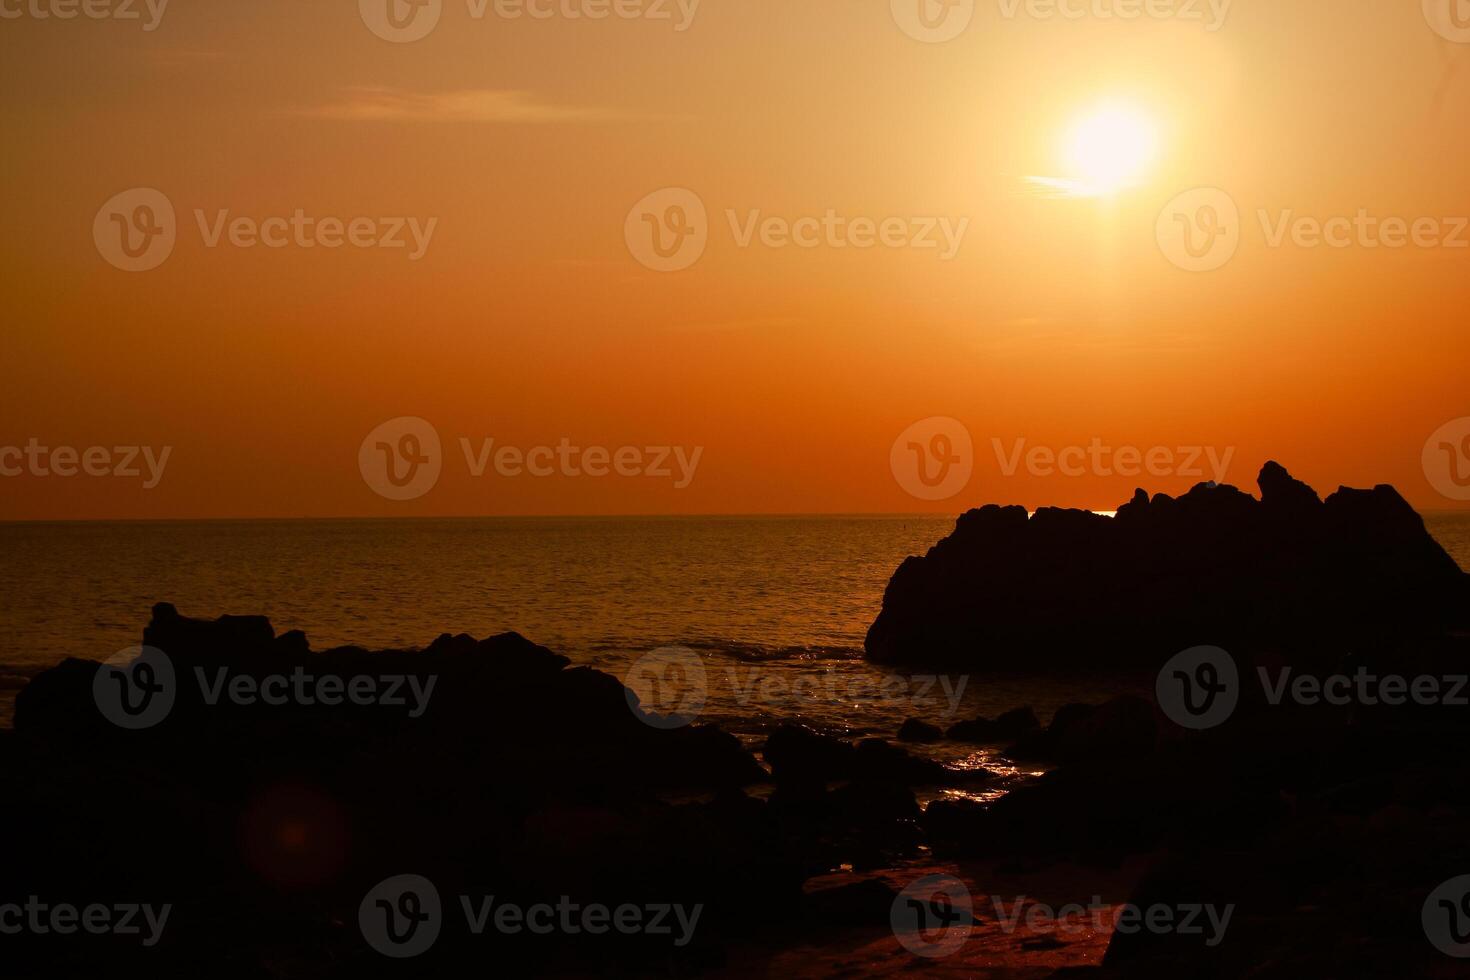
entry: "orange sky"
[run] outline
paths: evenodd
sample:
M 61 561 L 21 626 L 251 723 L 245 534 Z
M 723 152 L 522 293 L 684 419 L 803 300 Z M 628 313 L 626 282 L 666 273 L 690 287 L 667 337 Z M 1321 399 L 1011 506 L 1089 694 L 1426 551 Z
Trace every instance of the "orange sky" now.
M 1423 510 L 1465 506 L 1435 490 L 1420 459 L 1430 433 L 1465 415 L 1470 248 L 1271 247 L 1258 215 L 1448 217 L 1470 212 L 1470 47 L 1437 36 L 1416 3 L 1236 2 L 1219 30 L 1176 19 L 1006 17 L 1000 0 L 978 3 L 970 28 L 946 44 L 924 44 L 903 33 L 886 2 L 703 0 L 686 31 L 673 19 L 472 19 L 464 0 L 447 0 L 434 32 L 414 43 L 388 43 L 369 31 L 354 4 L 259 0 L 246 4 L 170 4 L 155 31 L 121 20 L 0 18 L 5 218 L 0 445 L 172 447 L 157 487 L 124 477 L 0 476 L 0 518 L 955 511 L 985 502 L 1113 508 L 1137 486 L 1179 493 L 1197 477 L 1002 473 L 994 445 L 1233 448 L 1228 480 L 1247 486 L 1268 457 L 1322 489 L 1390 481 Z M 1097 199 L 1050 195 L 1027 177 L 1054 175 L 1069 122 L 1103 100 L 1124 100 L 1157 125 L 1158 159 L 1136 186 Z M 289 216 L 298 209 L 311 216 L 436 219 L 428 250 L 208 247 L 194 215 Z M 956 256 L 915 248 L 741 247 L 725 213 L 969 220 Z M 459 439 L 515 446 L 700 447 L 694 478 L 471 476 Z M 1197 186 L 1224 188 L 1242 212 L 1239 252 L 1214 272 L 1183 272 L 1160 249 L 1155 222 L 1172 197 Z M 623 235 L 633 203 L 666 186 L 692 189 L 708 209 L 708 249 L 691 269 L 661 274 L 638 264 Z M 431 491 L 405 502 L 375 494 L 359 468 L 359 446 L 375 426 L 402 415 L 428 419 L 443 441 L 443 473 Z M 98 254 L 93 221 L 111 196 L 138 186 L 160 190 L 178 213 L 175 251 L 152 272 L 122 272 Z M 890 448 L 906 426 L 933 415 L 959 419 L 974 439 L 973 478 L 956 497 L 916 500 L 890 471 Z M 49 0 L 0 0 L 11 11 Z

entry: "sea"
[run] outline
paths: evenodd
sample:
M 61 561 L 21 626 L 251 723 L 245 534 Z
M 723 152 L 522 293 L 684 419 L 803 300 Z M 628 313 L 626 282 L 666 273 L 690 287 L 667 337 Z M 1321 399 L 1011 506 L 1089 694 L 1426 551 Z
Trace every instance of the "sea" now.
M 893 671 L 862 660 L 863 636 L 880 609 L 884 586 L 905 556 L 922 554 L 953 529 L 953 516 L 732 517 L 504 518 L 477 519 L 0 523 L 0 726 L 10 726 L 15 692 L 35 674 L 69 657 L 100 660 L 139 644 L 154 602 L 171 601 L 185 616 L 266 615 L 278 631 L 303 629 L 316 651 L 349 644 L 371 649 L 423 647 L 444 632 L 484 637 L 511 630 L 585 665 L 625 678 L 648 658 L 678 647 L 693 651 L 705 668 L 704 695 L 697 714 L 755 744 L 775 725 L 793 720 L 834 734 L 892 736 L 907 717 L 941 725 L 1030 704 L 1044 723 L 1059 705 L 1137 690 L 1136 682 L 1100 677 L 1003 679 Z M 1470 513 L 1426 514 L 1427 527 L 1464 568 L 1470 571 Z M 992 756 L 955 748 L 951 764 L 997 764 Z

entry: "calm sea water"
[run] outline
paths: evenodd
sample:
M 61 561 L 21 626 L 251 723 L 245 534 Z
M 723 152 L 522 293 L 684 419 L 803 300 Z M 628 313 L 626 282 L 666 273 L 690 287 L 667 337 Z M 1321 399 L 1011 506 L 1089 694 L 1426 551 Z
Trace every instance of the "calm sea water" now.
M 153 602 L 170 600 L 186 615 L 265 614 L 278 630 L 303 629 L 318 650 L 351 643 L 371 648 L 423 646 L 445 631 L 485 636 L 511 629 L 585 664 L 622 676 L 637 659 L 660 647 L 682 645 L 700 652 L 710 686 L 705 716 L 752 740 L 780 720 L 799 720 L 828 729 L 889 734 L 909 715 L 942 723 L 1031 703 L 1043 718 L 1059 704 L 1111 694 L 1096 678 L 1065 683 L 892 676 L 861 661 L 862 642 L 890 575 L 905 556 L 922 553 L 952 529 L 952 517 L 738 517 L 337 521 L 0 524 L 0 724 L 8 724 L 14 691 L 30 675 L 69 656 L 100 659 L 139 642 Z M 1429 527 L 1463 566 L 1470 570 L 1470 514 L 1428 516 Z

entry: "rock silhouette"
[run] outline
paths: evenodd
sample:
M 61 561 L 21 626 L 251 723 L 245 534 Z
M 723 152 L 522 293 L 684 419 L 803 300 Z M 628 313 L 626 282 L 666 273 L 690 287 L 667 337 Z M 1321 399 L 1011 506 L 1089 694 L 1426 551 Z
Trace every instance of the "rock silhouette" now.
M 0 731 L 0 835 L 15 846 L 0 875 L 0 905 L 40 893 L 168 902 L 175 906 L 166 942 L 151 951 L 110 936 L 57 944 L 41 936 L 3 937 L 7 976 L 109 975 L 253 977 L 272 976 L 482 975 L 491 965 L 506 975 L 685 974 L 714 965 L 755 930 L 782 931 L 829 904 L 888 914 L 876 891 L 804 897 L 803 880 L 843 864 L 879 868 L 916 852 L 919 810 L 912 785 L 984 781 L 988 772 L 955 772 L 874 738 L 856 744 L 793 726 L 773 731 L 766 753 L 779 785 L 769 803 L 744 789 L 773 778 L 736 737 L 708 724 L 668 729 L 644 723 L 638 697 L 613 676 L 581 666 L 512 632 L 482 640 L 446 634 L 422 649 L 369 651 L 352 647 L 314 652 L 302 632 L 277 633 L 265 617 L 189 618 L 160 602 L 142 638 L 166 656 L 176 679 L 169 711 L 153 725 L 126 731 L 98 709 L 96 662 L 72 659 L 38 675 L 18 694 L 14 731 Z M 408 872 L 431 880 L 451 907 L 457 894 L 494 895 L 503 903 L 681 904 L 704 909 L 693 943 L 677 948 L 663 935 L 525 937 L 447 935 L 413 964 L 394 963 L 368 948 L 357 928 L 357 905 L 376 883 Z M 343 695 L 356 681 L 386 683 L 406 676 L 433 690 L 416 716 L 408 704 L 354 703 Z M 337 678 L 337 703 L 286 698 L 279 704 L 230 692 L 269 691 L 271 677 Z
M 1085 511 L 1042 508 L 1030 517 L 1023 507 L 989 505 L 962 515 L 952 533 L 922 557 L 908 557 L 891 577 L 880 613 L 866 635 L 866 654 L 874 662 L 943 664 L 981 671 L 1156 666 L 1160 655 L 1207 643 L 1236 648 L 1278 643 L 1381 645 L 1411 635 L 1432 635 L 1470 624 L 1470 578 L 1428 533 L 1420 517 L 1390 485 L 1363 491 L 1342 487 L 1325 499 L 1272 461 L 1259 473 L 1260 500 L 1231 486 L 1200 484 L 1178 499 L 1141 490 L 1111 518 Z

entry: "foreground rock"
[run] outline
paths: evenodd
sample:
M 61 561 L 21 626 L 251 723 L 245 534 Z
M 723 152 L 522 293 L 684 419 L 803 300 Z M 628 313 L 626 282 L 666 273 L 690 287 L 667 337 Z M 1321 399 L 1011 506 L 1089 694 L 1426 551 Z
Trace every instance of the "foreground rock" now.
M 947 730 L 946 735 L 950 740 L 983 744 L 1004 742 L 1020 738 L 1038 729 L 1039 722 L 1031 708 L 1023 707 L 1005 713 L 993 720 L 982 717 L 957 723 Z
M 1465 976 L 1465 967 L 1433 946 L 1420 923 L 1427 898 L 1444 883 L 1464 874 L 1470 857 L 1470 715 L 1463 703 L 1274 704 L 1246 697 L 1230 720 L 1203 732 L 1180 729 L 1137 698 L 1118 698 L 1096 707 L 1072 706 L 1058 712 L 1050 727 L 1007 753 L 1044 756 L 1056 767 L 988 806 L 964 801 L 931 803 L 920 823 L 937 856 L 980 860 L 1042 877 L 1053 903 L 1087 903 L 1090 894 L 1055 871 L 1068 866 L 1111 867 L 1143 860 L 1148 872 L 1126 901 L 1140 909 L 1186 910 L 1196 906 L 1233 907 L 1229 927 L 1217 943 L 1206 945 L 1201 935 L 1149 929 L 1113 935 L 1103 967 L 1085 975 L 1103 977 Z M 1449 679 L 1440 689 L 1470 693 L 1470 640 L 1441 637 L 1335 665 L 1337 673 Z
M 56 901 L 167 902 L 175 907 L 164 941 L 151 949 L 113 937 L 4 936 L 8 975 L 108 975 L 185 976 L 377 976 L 392 962 L 370 949 L 358 928 L 359 905 L 372 886 L 395 875 L 416 874 L 436 884 L 447 916 L 444 936 L 422 963 L 427 975 L 457 975 L 462 969 L 583 974 L 597 968 L 636 972 L 648 963 L 698 963 L 750 928 L 794 914 L 805 870 L 769 806 L 740 789 L 768 775 L 734 737 L 710 726 L 664 730 L 645 723 L 623 684 L 510 633 L 485 640 L 446 635 L 421 651 L 311 650 L 302 633 L 279 634 L 261 617 L 188 620 L 167 604 L 158 606 L 143 639 L 165 653 L 174 678 L 168 710 L 134 731 L 115 723 L 100 706 L 113 687 L 96 663 L 72 660 L 37 676 L 17 699 L 14 731 L 0 738 L 0 838 L 8 843 L 0 904 L 48 894 Z M 458 895 L 485 896 L 526 905 L 567 897 L 578 903 L 703 906 L 695 940 L 677 948 L 668 935 L 473 937 L 463 923 Z M 379 699 L 355 704 L 346 692 L 371 690 Z M 285 688 L 310 692 L 267 703 Z M 128 695 L 135 710 L 145 703 L 140 687 Z M 298 675 L 317 683 L 295 689 Z
M 1359 645 L 1391 642 L 1411 633 L 1430 635 L 1470 624 L 1470 579 L 1428 534 L 1422 520 L 1391 486 L 1360 490 L 1341 488 L 1324 500 L 1273 462 L 1259 474 L 1260 500 L 1229 486 L 1200 485 L 1178 499 L 1139 492 L 1111 518 L 1076 510 L 1041 509 L 1030 519 L 1024 508 L 991 505 L 962 515 L 951 535 L 921 557 L 906 558 L 888 585 L 880 614 L 867 634 L 866 653 L 872 661 L 941 663 L 988 671 L 1029 669 L 1016 655 L 1043 656 L 1046 667 L 1157 666 L 1161 657 L 1205 642 L 1230 648 L 1306 640 L 1323 646 L 1347 640 Z

